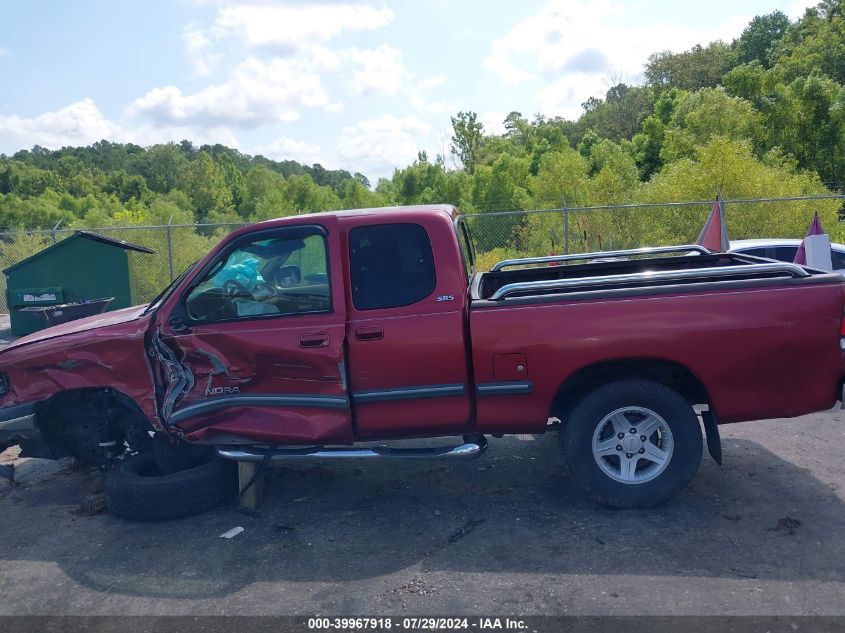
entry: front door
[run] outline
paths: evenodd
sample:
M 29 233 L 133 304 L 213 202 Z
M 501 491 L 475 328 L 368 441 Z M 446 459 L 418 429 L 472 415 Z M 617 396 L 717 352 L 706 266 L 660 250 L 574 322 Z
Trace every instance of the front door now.
M 214 257 L 191 282 L 161 328 L 157 351 L 166 375 L 159 399 L 166 424 L 180 428 L 189 440 L 250 441 L 271 444 L 317 444 L 351 442 L 350 407 L 345 385 L 344 365 L 345 305 L 341 282 L 333 283 L 330 271 L 339 259 L 336 218 L 327 218 L 323 223 L 245 233 Z
M 358 225 L 348 233 L 351 305 L 347 333 L 350 381 L 356 436 L 364 439 L 460 433 L 467 428 L 471 417 L 471 402 L 464 331 L 464 297 L 457 294 L 463 286 L 462 271 L 436 270 L 429 231 L 420 223 L 395 222 Z M 440 230 L 441 242 L 454 244 L 451 223 L 430 226 L 433 231 Z

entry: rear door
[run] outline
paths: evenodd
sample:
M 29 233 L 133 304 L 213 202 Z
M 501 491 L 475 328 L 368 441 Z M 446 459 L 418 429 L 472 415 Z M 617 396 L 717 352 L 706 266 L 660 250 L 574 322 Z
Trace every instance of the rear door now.
M 348 443 L 351 439 L 351 415 L 344 372 L 345 301 L 339 263 L 340 256 L 336 217 L 328 216 L 319 223 L 249 232 L 229 244 L 193 278 L 161 327 L 158 347 L 164 376 L 160 405 L 168 423 L 181 429 L 190 439 L 247 440 L 271 444 Z
M 458 433 L 469 425 L 471 404 L 464 331 L 465 278 L 451 223 L 445 217 L 429 216 L 415 222 L 383 217 L 357 221 L 348 231 L 348 252 L 350 305 L 347 331 L 350 385 L 357 438 L 371 438 Z M 434 251 L 445 258 L 451 265 L 435 264 Z

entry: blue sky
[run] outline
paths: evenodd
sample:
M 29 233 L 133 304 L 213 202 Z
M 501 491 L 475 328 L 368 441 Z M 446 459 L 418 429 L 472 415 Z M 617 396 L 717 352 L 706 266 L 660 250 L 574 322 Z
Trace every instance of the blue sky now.
M 638 83 L 647 54 L 661 50 L 678 51 L 716 39 L 733 40 L 753 16 L 780 9 L 794 19 L 815 2 L 807 0 L 710 0 L 706 3 L 618 0 L 523 0 L 519 2 L 487 2 L 464 0 L 424 0 L 385 3 L 378 0 L 243 0 L 235 3 L 210 0 L 149 0 L 142 2 L 0 0 L 0 153 L 9 154 L 36 144 L 51 148 L 89 144 L 103 138 L 146 145 L 187 138 L 197 143 L 224 143 L 248 153 L 363 172 L 374 180 L 412 161 L 421 148 L 433 155 L 449 151 L 450 116 L 459 110 L 478 111 L 487 131 L 497 132 L 508 111 L 575 118 L 587 97 L 600 96 L 616 82 Z

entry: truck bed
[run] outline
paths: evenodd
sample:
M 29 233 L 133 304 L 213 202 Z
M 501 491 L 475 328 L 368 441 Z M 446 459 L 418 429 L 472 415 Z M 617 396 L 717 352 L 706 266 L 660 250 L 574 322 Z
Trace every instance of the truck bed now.
M 501 370 L 510 362 L 524 367 L 518 378 L 524 398 L 493 395 L 478 399 L 479 430 L 488 432 L 512 428 L 514 419 L 533 420 L 531 432 L 539 432 L 554 409 L 547 404 L 557 401 L 560 385 L 586 370 L 609 375 L 625 363 L 666 368 L 670 374 L 687 372 L 709 392 L 702 400 L 710 403 L 719 423 L 799 415 L 831 407 L 838 397 L 844 365 L 839 339 L 845 284 L 841 276 L 742 254 L 681 255 L 550 266 L 546 265 L 499 270 L 476 275 L 471 284 L 470 326 L 474 368 L 478 384 L 504 384 L 517 378 Z
M 477 275 L 470 287 L 471 298 L 474 302 L 511 300 L 520 298 L 552 296 L 601 290 L 639 289 L 639 295 L 645 290 L 669 286 L 679 290 L 692 285 L 703 289 L 719 283 L 734 282 L 762 282 L 766 286 L 774 280 L 779 283 L 795 280 L 804 282 L 835 281 L 835 278 L 825 279 L 829 274 L 752 256 L 729 253 L 716 253 L 635 259 L 597 258 L 592 262 L 528 267 L 506 270 L 497 270 Z

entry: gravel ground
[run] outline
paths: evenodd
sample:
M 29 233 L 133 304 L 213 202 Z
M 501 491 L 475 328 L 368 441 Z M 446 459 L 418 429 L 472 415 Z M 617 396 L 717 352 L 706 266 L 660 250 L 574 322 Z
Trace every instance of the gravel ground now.
M 104 513 L 99 475 L 66 462 L 15 487 L 0 481 L 3 544 L 0 548 L 0 614 L 614 614 L 845 614 L 845 545 L 841 536 L 845 518 L 844 414 L 835 411 L 796 419 L 745 423 L 723 428 L 725 466 L 720 468 L 707 457 L 690 489 L 658 510 L 614 511 L 597 506 L 575 494 L 563 470 L 555 434 L 494 439 L 482 459 L 470 462 L 301 463 L 271 472 L 263 509 L 247 514 L 233 504 L 194 518 L 158 524 L 129 523 Z M 245 530 L 229 540 L 219 535 L 239 525 Z

